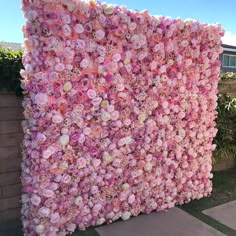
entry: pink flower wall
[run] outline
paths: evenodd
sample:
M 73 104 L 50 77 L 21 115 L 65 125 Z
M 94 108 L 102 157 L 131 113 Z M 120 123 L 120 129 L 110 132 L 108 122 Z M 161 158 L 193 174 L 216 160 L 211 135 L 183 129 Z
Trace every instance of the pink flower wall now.
M 214 147 L 212 140 L 217 131 L 215 126 L 218 74 L 221 66 L 217 55 L 222 52 L 221 39 L 224 32 L 219 24 L 209 25 L 190 20 L 173 19 L 161 16 L 156 17 L 149 15 L 147 11 L 140 12 L 104 3 L 86 2 L 79 0 L 23 0 L 23 11 L 27 21 L 23 29 L 25 36 L 25 49 L 23 59 L 25 70 L 21 73 L 24 78 L 22 85 L 26 92 L 23 103 L 25 119 L 23 126 L 24 132 L 22 174 L 23 193 L 22 198 L 22 217 L 25 235 L 61 236 L 74 231 L 77 227 L 82 230 L 89 226 L 112 222 L 120 218 L 126 220 L 143 212 L 148 213 L 165 209 L 209 195 L 212 190 L 211 158 Z

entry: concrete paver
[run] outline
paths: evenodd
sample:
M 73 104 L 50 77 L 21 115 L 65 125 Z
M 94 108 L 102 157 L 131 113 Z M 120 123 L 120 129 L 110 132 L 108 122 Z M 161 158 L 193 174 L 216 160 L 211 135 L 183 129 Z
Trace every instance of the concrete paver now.
M 223 204 L 219 206 L 214 207 L 203 211 L 203 213 L 207 215 L 225 225 L 235 230 L 236 230 L 236 200 L 228 203 Z
M 146 215 L 141 215 L 134 217 L 127 221 L 119 221 L 112 224 L 101 226 L 96 228 L 96 230 L 100 236 L 223 236 L 224 234 L 220 232 L 208 225 L 187 213 L 180 209 L 175 207 L 171 209 L 166 212 L 154 212 L 150 214 Z

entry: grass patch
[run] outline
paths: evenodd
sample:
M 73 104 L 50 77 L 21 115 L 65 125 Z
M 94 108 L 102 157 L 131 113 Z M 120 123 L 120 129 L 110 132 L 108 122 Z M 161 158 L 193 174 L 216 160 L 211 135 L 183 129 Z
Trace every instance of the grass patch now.
M 185 211 L 218 230 L 225 234 L 229 236 L 234 236 L 236 235 L 236 231 L 226 226 L 202 213 L 202 211 L 211 208 L 231 201 L 236 200 L 236 169 L 231 169 L 226 171 L 216 172 L 214 173 L 213 184 L 213 191 L 211 196 L 207 198 L 199 199 L 201 200 L 194 200 L 187 204 L 178 207 L 181 209 Z

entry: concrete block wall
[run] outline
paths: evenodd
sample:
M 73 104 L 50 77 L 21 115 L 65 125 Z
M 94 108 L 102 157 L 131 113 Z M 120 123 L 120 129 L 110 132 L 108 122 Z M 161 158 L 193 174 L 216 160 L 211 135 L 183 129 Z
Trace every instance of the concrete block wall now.
M 20 219 L 20 203 L 21 187 L 20 180 L 21 158 L 21 146 L 23 135 L 21 126 L 21 122 L 23 118 L 23 110 L 21 106 L 22 98 L 16 97 L 16 95 L 12 93 L 4 92 L 0 92 L 0 225 Z

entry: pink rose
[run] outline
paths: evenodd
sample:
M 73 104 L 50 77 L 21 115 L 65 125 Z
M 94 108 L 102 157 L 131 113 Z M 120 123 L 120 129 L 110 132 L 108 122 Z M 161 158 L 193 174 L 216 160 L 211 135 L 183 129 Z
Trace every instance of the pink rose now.
M 162 104 L 163 109 L 166 109 L 168 106 L 168 102 L 166 101 L 165 100 Z
M 63 176 L 61 181 L 66 184 L 70 183 L 71 181 L 71 176 L 66 174 L 64 175 Z
M 37 234 L 38 232 L 38 235 L 40 235 L 44 232 L 45 228 L 45 226 L 41 224 L 40 225 L 36 225 L 35 230 Z
M 60 72 L 64 70 L 65 69 L 65 65 L 61 63 L 58 63 L 57 65 L 56 63 L 55 70 Z
M 76 224 L 72 223 L 70 223 L 66 225 L 66 229 L 71 232 L 74 232 L 76 228 Z
M 60 219 L 60 215 L 56 212 L 56 213 L 51 214 L 50 218 L 50 222 L 54 224 L 58 223 Z
M 135 22 L 131 22 L 128 27 L 130 31 L 134 31 L 136 29 L 137 25 Z
M 93 206 L 93 211 L 98 212 L 102 209 L 102 205 L 98 203 Z
M 90 192 L 91 190 L 92 195 L 93 194 L 99 193 L 97 192 L 99 191 L 97 186 L 92 186 Z
M 89 63 L 89 60 L 85 59 L 83 59 L 80 63 L 80 67 L 84 69 L 88 67 Z
M 90 127 L 85 127 L 83 130 L 83 132 L 85 135 L 89 135 L 92 131 Z
M 41 207 L 38 212 L 41 217 L 48 217 L 50 214 L 50 209 L 46 207 Z
M 45 197 L 49 198 L 53 198 L 55 195 L 53 191 L 49 189 L 45 189 L 42 191 L 42 195 Z
M 95 33 L 96 39 L 100 40 L 104 38 L 105 34 L 106 33 L 102 30 L 97 30 Z
M 41 199 L 38 195 L 34 194 L 31 196 L 31 203 L 36 206 L 39 206 L 40 202 L 41 204 Z
M 87 92 L 87 96 L 91 99 L 94 99 L 96 96 L 96 91 L 95 91 L 91 89 L 90 88 Z
M 118 53 L 114 54 L 112 57 L 113 61 L 118 62 L 121 60 L 121 55 Z
M 129 196 L 128 199 L 128 203 L 131 204 L 135 201 L 135 195 L 133 194 Z
M 111 120 L 117 120 L 119 117 L 119 112 L 117 111 L 113 111 L 111 115 Z
M 83 201 L 83 200 L 81 196 L 77 196 L 79 197 L 75 198 L 75 202 L 74 200 L 75 205 L 80 206 L 82 205 Z
M 55 115 L 52 117 L 53 124 L 54 123 L 59 124 L 60 123 L 64 120 L 62 116 L 59 114 Z
M 85 48 L 86 44 L 84 40 L 79 39 L 79 40 L 76 41 L 77 50 L 78 49 L 82 49 L 83 50 Z
M 74 28 L 75 32 L 78 33 L 79 33 L 79 34 L 84 32 L 84 29 L 82 25 L 80 24 L 76 24 Z
M 44 134 L 40 133 L 38 133 L 36 137 L 37 142 L 39 142 L 41 144 L 45 142 L 47 138 L 46 137 Z
M 69 142 L 69 140 L 70 138 L 68 134 L 64 134 L 60 136 L 59 141 L 62 146 L 64 146 L 68 144 Z
M 44 150 L 42 154 L 43 158 L 48 159 L 52 154 L 53 153 L 49 150 L 48 149 Z
M 35 99 L 35 103 L 40 106 L 42 105 L 43 106 L 47 104 L 48 102 L 48 96 L 46 94 L 42 93 L 38 93 L 37 95 L 36 93 Z
M 99 167 L 101 163 L 101 160 L 99 159 L 92 159 L 92 164 L 94 167 L 95 168 Z
M 86 167 L 86 159 L 82 157 L 77 160 L 78 168 L 78 169 L 82 169 L 82 168 Z
M 70 36 L 71 32 L 71 29 L 69 25 L 67 24 L 62 26 L 62 30 L 65 36 Z

